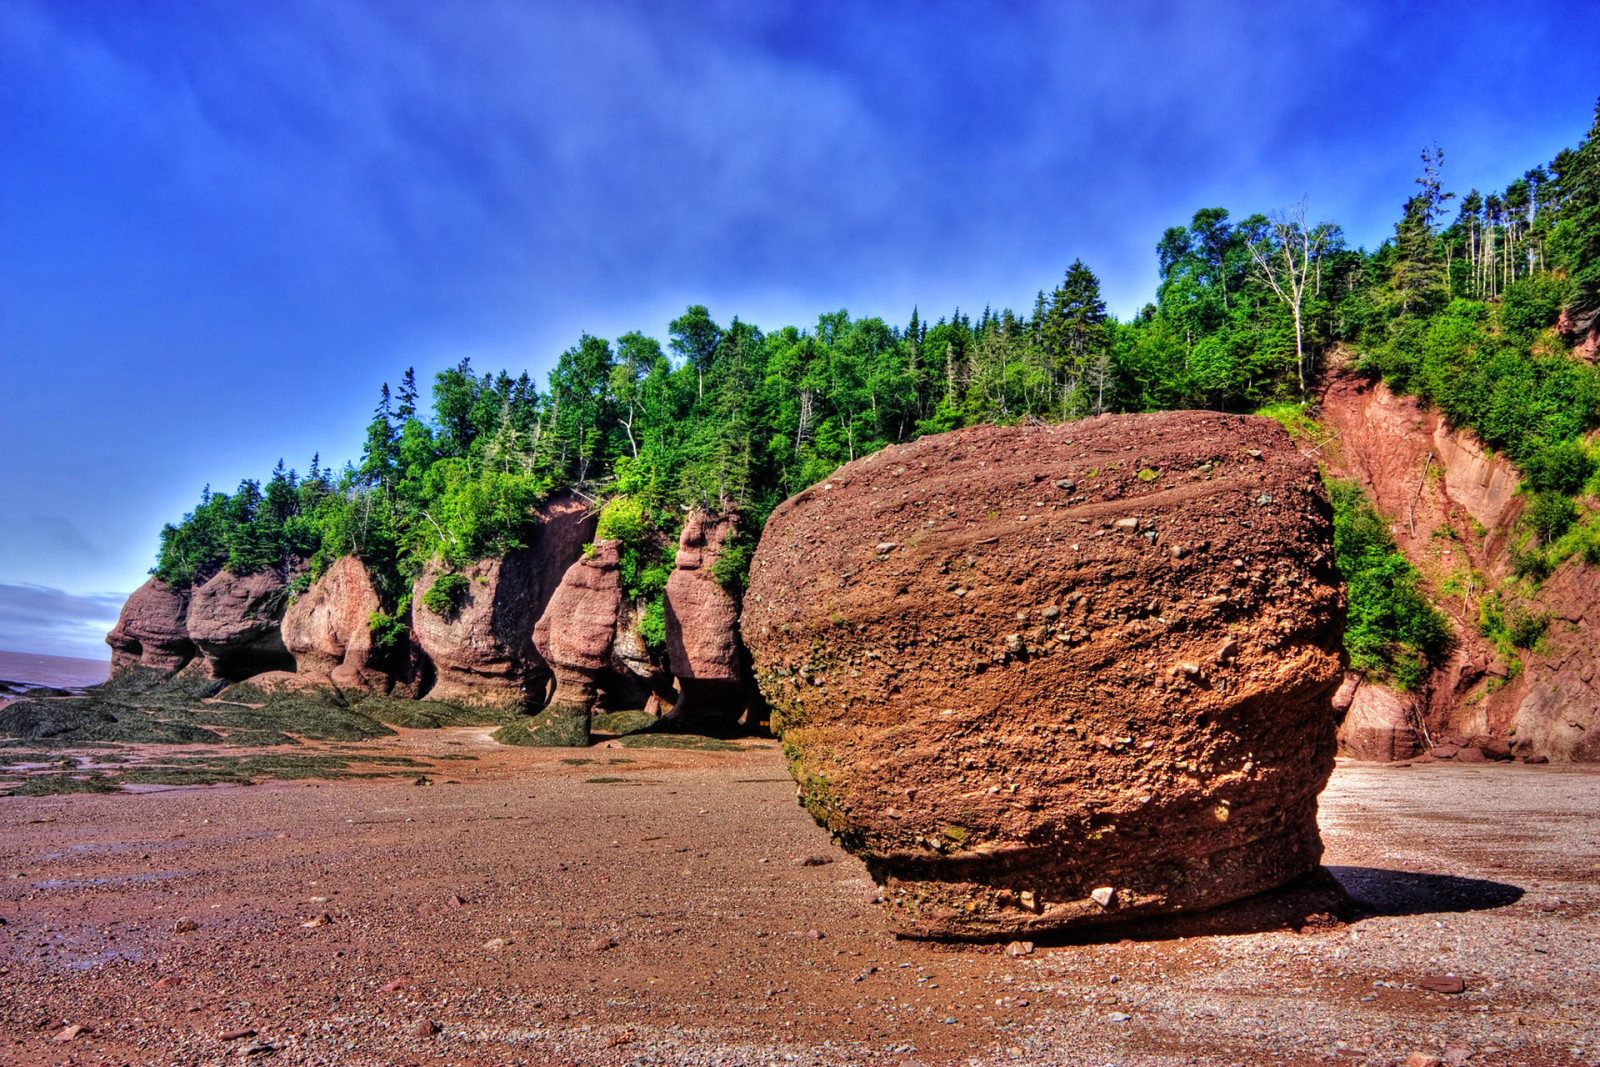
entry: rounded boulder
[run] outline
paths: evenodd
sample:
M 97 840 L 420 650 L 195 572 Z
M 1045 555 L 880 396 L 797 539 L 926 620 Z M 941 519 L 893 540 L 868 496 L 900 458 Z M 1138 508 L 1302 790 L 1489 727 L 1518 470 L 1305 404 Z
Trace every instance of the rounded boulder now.
M 980 427 L 924 438 L 856 461 L 780 506 L 769 520 L 752 564 L 741 629 L 806 805 L 879 879 L 896 929 L 913 936 L 994 937 L 1211 907 L 1287 884 L 1320 864 L 1317 799 L 1333 768 L 1344 604 L 1333 559 L 1331 512 L 1315 470 L 1278 424 L 1262 418 L 1182 412 L 1102 417 L 1056 426 Z

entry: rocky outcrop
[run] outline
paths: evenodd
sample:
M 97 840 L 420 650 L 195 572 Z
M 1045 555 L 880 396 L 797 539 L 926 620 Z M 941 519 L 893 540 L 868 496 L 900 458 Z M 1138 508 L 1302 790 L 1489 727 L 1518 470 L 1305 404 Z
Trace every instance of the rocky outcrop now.
M 382 610 L 382 601 L 363 562 L 348 555 L 335 561 L 328 570 L 287 608 L 281 626 L 285 646 L 294 657 L 298 674 L 310 676 L 326 676 L 336 688 L 388 693 L 394 681 L 374 654 L 369 619 Z
M 774 511 L 754 560 L 740 628 L 808 806 L 882 880 L 896 927 L 911 935 L 998 935 L 1212 906 L 1279 886 L 1315 869 L 1321 856 L 1315 801 L 1333 767 L 1336 723 L 1331 698 L 1341 679 L 1342 600 L 1332 556 L 1330 511 L 1315 471 L 1278 425 L 1265 419 L 1186 412 L 1098 418 L 1054 427 L 981 427 L 928 438 L 853 462 Z
M 1340 755 L 1359 760 L 1387 762 L 1408 759 L 1423 751 L 1423 739 L 1415 728 L 1418 718 L 1414 697 L 1379 684 L 1364 681 L 1358 673 L 1349 673 L 1334 700 L 1335 709 L 1344 715 L 1338 731 L 1338 750 Z
M 594 542 L 592 552 L 571 564 L 534 630 L 533 643 L 554 674 L 555 686 L 549 705 L 540 714 L 537 729 L 547 745 L 588 745 L 590 724 L 601 688 L 616 671 L 615 649 L 618 627 L 626 612 L 619 571 L 619 541 L 601 540 Z
M 223 570 L 192 591 L 187 617 L 188 634 L 205 658 L 211 673 L 217 678 L 235 681 L 270 671 L 294 669 L 294 662 L 283 642 L 279 626 L 289 599 L 286 584 L 276 571 L 262 571 L 242 577 Z
M 1556 329 L 1573 347 L 1573 355 L 1592 364 L 1600 360 L 1600 310 L 1592 310 L 1576 315 L 1572 314 L 1570 308 L 1563 308 L 1556 324 Z
M 669 721 L 690 728 L 731 724 L 740 718 L 748 702 L 744 683 L 743 652 L 738 633 L 738 609 L 733 597 L 715 578 L 712 570 L 735 526 L 735 518 L 696 511 L 689 514 L 681 535 L 673 573 L 669 576 L 664 595 L 668 663 L 680 694 Z
M 1448 749 L 1480 750 L 1492 757 L 1504 746 L 1521 758 L 1560 761 L 1600 761 L 1600 609 L 1595 605 L 1596 570 L 1577 555 L 1566 561 L 1529 596 L 1526 583 L 1512 581 L 1512 553 L 1525 500 L 1516 468 L 1503 456 L 1491 453 L 1467 430 L 1454 428 L 1412 397 L 1393 394 L 1381 381 L 1349 372 L 1331 375 L 1322 395 L 1319 418 L 1328 436 L 1322 451 L 1332 475 L 1359 480 L 1380 513 L 1390 518 L 1396 544 L 1424 576 L 1437 604 L 1452 620 L 1456 646 L 1415 696 L 1429 739 Z M 1519 613 L 1549 619 L 1544 638 L 1532 649 L 1501 649 L 1484 637 L 1479 625 L 1482 606 L 1491 598 L 1506 617 Z M 1382 752 L 1382 743 L 1364 750 Z
M 529 547 L 509 553 L 502 559 L 480 560 L 459 572 L 467 580 L 458 607 L 439 615 L 424 605 L 423 597 L 448 567 L 437 561 L 431 562 L 414 585 L 411 606 L 413 632 L 420 648 L 433 665 L 437 680 L 427 694 L 430 699 L 459 705 L 507 710 L 531 710 L 545 703 L 552 672 L 531 643 L 532 631 L 569 566 L 582 555 L 582 547 L 593 535 L 596 517 L 577 497 L 561 493 L 540 509 L 541 521 Z
M 111 675 L 114 680 L 159 680 L 176 673 L 196 656 L 197 650 L 189 635 L 187 623 L 190 596 L 188 587 L 175 587 L 152 577 L 130 596 L 121 610 L 117 624 L 105 639 L 113 650 Z

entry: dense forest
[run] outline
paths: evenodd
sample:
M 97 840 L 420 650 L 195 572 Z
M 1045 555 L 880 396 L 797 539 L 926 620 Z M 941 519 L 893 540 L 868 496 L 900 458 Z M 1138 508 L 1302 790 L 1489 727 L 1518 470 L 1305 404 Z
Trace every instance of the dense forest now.
M 566 486 L 603 505 L 600 534 L 624 541 L 624 581 L 631 595 L 658 603 L 685 510 L 696 505 L 740 516 L 740 540 L 719 576 L 736 587 L 764 520 L 780 501 L 854 458 L 916 436 L 979 423 L 1070 419 L 1099 413 L 1197 407 L 1302 419 L 1323 359 L 1342 345 L 1398 390 L 1415 393 L 1516 462 L 1534 496 L 1517 567 L 1533 579 L 1577 551 L 1600 563 L 1600 527 L 1576 500 L 1596 486 L 1597 457 L 1582 437 L 1600 421 L 1600 370 L 1571 356 L 1569 341 L 1600 321 L 1600 107 L 1586 139 L 1491 194 L 1445 192 L 1439 149 L 1424 150 L 1417 192 L 1401 206 L 1393 237 L 1372 251 L 1348 247 L 1338 225 L 1308 221 L 1304 206 L 1235 220 L 1225 208 L 1204 208 L 1160 237 L 1156 299 L 1126 322 L 1108 314 L 1095 273 L 1079 260 L 1026 310 L 952 311 L 931 321 L 915 308 L 904 326 L 828 311 L 813 324 L 766 329 L 694 305 L 669 324 L 667 343 L 635 332 L 610 340 L 584 335 L 560 356 L 542 388 L 527 375 L 477 374 L 468 361 L 436 375 L 425 398 L 411 371 L 381 391 L 360 459 L 335 472 L 314 456 L 304 475 L 283 467 L 228 494 L 206 492 L 193 512 L 163 530 L 156 576 L 175 584 L 274 567 L 302 587 L 342 554 L 368 562 L 393 610 L 379 622 L 392 632 L 404 617 L 411 582 L 433 556 L 457 564 L 518 548 L 528 539 L 535 505 Z M 1355 664 L 1407 685 L 1449 636 L 1359 491 L 1335 489 L 1340 511 L 1338 555 L 1352 591 L 1350 650 Z M 448 611 L 447 588 L 429 601 Z

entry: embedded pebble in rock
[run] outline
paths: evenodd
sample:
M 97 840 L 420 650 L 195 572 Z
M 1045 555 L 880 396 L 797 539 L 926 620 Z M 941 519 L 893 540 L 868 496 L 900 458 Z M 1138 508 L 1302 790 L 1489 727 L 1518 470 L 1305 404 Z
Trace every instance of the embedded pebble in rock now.
M 1205 908 L 1276 888 L 1315 869 L 1321 857 L 1315 802 L 1333 767 L 1336 722 L 1330 699 L 1341 680 L 1343 601 L 1332 553 L 1330 508 L 1314 467 L 1277 423 L 1263 418 L 1175 412 L 1101 417 L 1058 426 L 978 427 L 925 438 L 852 462 L 774 511 L 754 558 L 740 627 L 809 811 L 864 860 L 884 888 L 895 929 L 910 936 L 989 937 Z

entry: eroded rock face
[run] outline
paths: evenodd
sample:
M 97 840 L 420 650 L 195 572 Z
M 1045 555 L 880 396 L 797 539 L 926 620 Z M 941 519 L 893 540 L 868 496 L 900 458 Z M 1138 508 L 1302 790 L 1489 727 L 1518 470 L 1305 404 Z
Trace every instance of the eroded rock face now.
M 152 577 L 130 596 L 121 610 L 118 623 L 105 639 L 113 650 L 111 678 L 122 680 L 141 675 L 159 679 L 177 672 L 195 657 L 197 650 L 188 633 L 187 619 L 190 597 L 189 588 L 172 586 Z
M 188 635 L 204 655 L 214 677 L 236 681 L 272 670 L 294 670 L 294 662 L 283 642 L 280 625 L 288 600 L 287 585 L 276 571 L 263 571 L 242 577 L 223 570 L 192 591 L 187 618 Z
M 1338 754 L 1359 760 L 1387 762 L 1408 759 L 1418 754 L 1423 746 L 1415 725 L 1417 719 L 1416 696 L 1398 692 L 1385 686 L 1361 680 L 1360 676 L 1351 673 L 1335 699 L 1335 708 L 1345 713 L 1338 732 Z
M 740 627 L 810 811 L 870 864 L 900 931 L 923 936 L 990 936 L 1213 906 L 1279 886 L 1316 868 L 1321 854 L 1315 802 L 1333 767 L 1343 605 L 1332 555 L 1330 510 L 1314 470 L 1278 425 L 1265 419 L 1183 412 L 1099 418 L 1053 427 L 976 428 L 928 438 L 851 463 L 774 511 L 755 557 Z
M 1397 544 L 1434 590 L 1436 606 L 1451 618 L 1456 646 L 1432 671 L 1415 698 L 1431 737 L 1494 738 L 1486 752 L 1507 747 L 1519 757 L 1553 761 L 1600 761 L 1600 615 L 1596 612 L 1594 571 L 1578 556 L 1568 559 L 1528 597 L 1526 587 L 1513 580 L 1519 523 L 1528 495 L 1520 492 L 1518 470 L 1502 455 L 1489 453 L 1468 429 L 1452 427 L 1412 397 L 1394 394 L 1381 382 L 1349 371 L 1332 375 L 1323 392 L 1319 418 L 1328 435 L 1321 453 L 1334 476 L 1359 480 L 1379 512 L 1388 518 Z M 1488 595 L 1498 595 L 1503 613 L 1544 614 L 1561 636 L 1520 654 L 1523 670 L 1517 674 L 1479 627 L 1480 606 Z M 1453 583 L 1459 591 L 1443 593 Z
M 543 704 L 552 674 L 532 644 L 533 629 L 568 567 L 581 556 L 583 546 L 593 535 L 597 517 L 577 498 L 561 493 L 540 509 L 542 522 L 532 544 L 501 559 L 481 560 L 462 571 L 468 586 L 458 609 L 440 616 L 423 605 L 423 597 L 446 567 L 436 561 L 428 566 L 414 586 L 411 606 L 413 633 L 422 652 L 431 662 L 437 678 L 427 693 L 429 699 L 466 706 L 491 707 L 506 710 L 529 710 Z
M 614 540 L 594 541 L 592 554 L 578 559 L 567 571 L 534 630 L 533 643 L 554 674 L 555 688 L 549 704 L 540 715 L 539 729 L 550 745 L 588 745 L 590 722 L 602 684 L 614 670 L 617 632 L 625 611 L 618 564 L 620 543 Z
M 665 589 L 666 638 L 669 666 L 681 693 L 671 718 L 687 725 L 697 723 L 731 723 L 739 718 L 746 706 L 737 606 L 731 594 L 714 578 L 712 569 L 732 533 L 736 519 L 697 511 L 690 514 L 681 534 L 676 563 Z
M 387 692 L 391 684 L 390 676 L 374 659 L 369 618 L 383 607 L 365 564 L 350 555 L 334 562 L 325 573 L 287 608 L 281 625 L 284 644 L 295 660 L 297 672 L 303 675 L 326 675 L 336 687 Z

